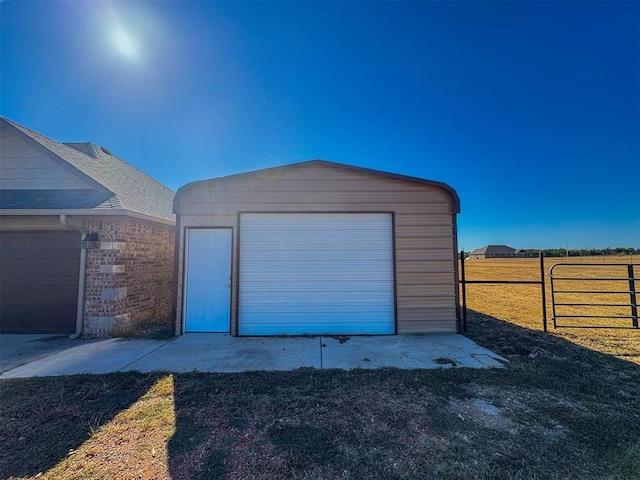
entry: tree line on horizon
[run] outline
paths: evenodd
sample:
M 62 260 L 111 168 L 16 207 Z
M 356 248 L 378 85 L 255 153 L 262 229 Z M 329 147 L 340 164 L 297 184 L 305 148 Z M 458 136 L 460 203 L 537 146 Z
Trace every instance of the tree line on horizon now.
M 539 249 L 524 249 L 519 252 L 527 257 L 537 257 L 539 254 L 539 250 L 543 252 L 545 257 L 567 257 L 593 256 L 612 255 L 640 255 L 640 249 L 631 247 L 615 247 L 617 248 L 591 249 L 571 249 L 567 250 L 566 248 L 550 248 L 538 250 Z

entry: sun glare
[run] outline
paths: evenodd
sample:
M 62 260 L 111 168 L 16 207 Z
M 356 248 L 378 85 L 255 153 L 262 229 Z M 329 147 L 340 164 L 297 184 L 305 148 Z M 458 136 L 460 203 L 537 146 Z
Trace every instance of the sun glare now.
M 116 46 L 121 53 L 128 58 L 132 59 L 136 57 L 138 52 L 137 46 L 131 37 L 126 31 L 122 30 L 117 30 L 113 35 L 113 39 Z

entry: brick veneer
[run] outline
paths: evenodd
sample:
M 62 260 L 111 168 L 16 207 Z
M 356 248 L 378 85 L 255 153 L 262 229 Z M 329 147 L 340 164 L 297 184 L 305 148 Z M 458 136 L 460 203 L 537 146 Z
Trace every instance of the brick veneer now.
M 138 220 L 127 219 L 83 220 L 82 225 L 84 232 L 98 232 L 101 248 L 87 250 L 83 336 L 105 336 L 115 326 L 122 322 L 134 322 L 151 317 L 162 318 L 170 316 L 172 304 L 172 297 L 174 246 L 174 227 L 147 223 Z

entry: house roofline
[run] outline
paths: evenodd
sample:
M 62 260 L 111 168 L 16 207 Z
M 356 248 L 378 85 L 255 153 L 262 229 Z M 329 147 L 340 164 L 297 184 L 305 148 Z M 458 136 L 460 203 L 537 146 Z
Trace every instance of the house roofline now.
M 71 216 L 111 217 L 118 216 L 124 216 L 137 219 L 169 226 L 175 226 L 175 221 L 156 217 L 127 210 L 115 210 L 99 211 L 88 209 L 77 210 L 69 209 L 10 209 L 6 210 L 0 210 L 0 216 L 58 216 L 62 215 Z
M 346 164 L 319 159 L 311 160 L 251 171 L 219 177 L 191 182 L 179 188 L 176 193 L 173 202 L 173 213 L 178 213 L 180 203 L 182 196 L 186 190 L 196 185 L 211 182 L 224 181 L 231 180 L 252 174 L 285 168 L 296 168 L 315 165 L 320 165 L 348 170 L 373 175 L 442 188 L 450 194 L 454 202 L 454 214 L 460 213 L 460 199 L 455 189 L 446 183 L 415 177 L 378 170 Z

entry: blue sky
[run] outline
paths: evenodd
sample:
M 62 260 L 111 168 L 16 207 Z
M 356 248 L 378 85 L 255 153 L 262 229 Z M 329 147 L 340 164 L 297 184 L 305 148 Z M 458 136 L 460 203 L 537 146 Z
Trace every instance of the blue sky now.
M 104 146 L 174 189 L 192 181 L 318 158 L 442 181 L 451 184 L 461 196 L 462 213 L 459 217 L 459 247 L 469 250 L 494 242 L 522 248 L 640 246 L 640 10 L 638 2 L 343 2 L 3 2 L 1 6 L 1 114 L 59 141 L 89 141 Z

